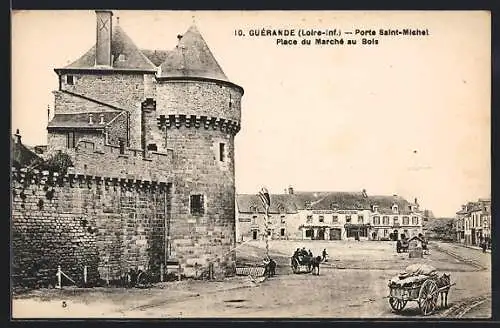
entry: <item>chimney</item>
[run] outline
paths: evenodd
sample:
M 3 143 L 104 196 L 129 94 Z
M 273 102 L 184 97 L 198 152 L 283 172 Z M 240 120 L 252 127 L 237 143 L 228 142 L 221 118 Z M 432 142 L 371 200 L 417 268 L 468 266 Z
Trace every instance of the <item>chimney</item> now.
M 418 204 L 418 199 L 416 198 L 415 197 L 414 202 L 417 206 Z
M 111 48 L 112 38 L 112 18 L 113 14 L 112 11 L 106 10 L 96 10 L 96 17 L 97 21 L 96 30 L 96 66 L 111 66 L 112 64 Z
M 288 194 L 293 195 L 294 193 L 293 187 L 291 186 L 289 186 L 288 189 Z
M 92 125 L 93 123 L 93 114 L 89 114 L 89 124 Z
M 105 124 L 104 118 L 104 114 L 100 114 L 100 120 L 99 124 Z
M 15 137 L 15 143 L 17 144 L 21 144 L 21 136 L 19 130 L 20 129 L 16 129 L 16 134 L 14 135 Z
M 366 198 L 368 197 L 366 190 L 367 189 L 363 189 L 362 192 L 363 197 Z

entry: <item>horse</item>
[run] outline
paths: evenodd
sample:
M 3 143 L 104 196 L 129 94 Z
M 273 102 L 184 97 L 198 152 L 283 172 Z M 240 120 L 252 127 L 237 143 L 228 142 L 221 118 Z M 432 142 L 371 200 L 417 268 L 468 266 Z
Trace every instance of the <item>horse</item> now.
M 319 268 L 320 264 L 322 261 L 322 257 L 320 256 L 315 256 L 317 257 L 312 257 L 310 260 L 310 265 L 312 268 L 312 274 L 315 275 L 315 269 L 317 269 L 316 272 L 317 272 L 316 275 L 319 275 Z
M 444 308 L 448 306 L 447 302 L 448 294 L 450 288 L 450 284 L 451 280 L 449 274 L 443 273 L 443 275 L 437 279 L 436 283 L 438 288 L 443 288 L 441 287 L 449 286 L 448 287 L 440 291 L 441 305 L 442 308 L 444 303 Z

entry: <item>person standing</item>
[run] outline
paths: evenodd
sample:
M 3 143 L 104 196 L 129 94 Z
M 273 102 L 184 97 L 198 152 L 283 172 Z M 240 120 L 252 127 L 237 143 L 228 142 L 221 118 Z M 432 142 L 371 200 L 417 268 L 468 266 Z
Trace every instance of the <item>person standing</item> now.
M 325 248 L 322 253 L 322 261 L 325 261 L 326 263 L 326 258 L 328 254 L 327 255 L 326 249 L 327 248 Z

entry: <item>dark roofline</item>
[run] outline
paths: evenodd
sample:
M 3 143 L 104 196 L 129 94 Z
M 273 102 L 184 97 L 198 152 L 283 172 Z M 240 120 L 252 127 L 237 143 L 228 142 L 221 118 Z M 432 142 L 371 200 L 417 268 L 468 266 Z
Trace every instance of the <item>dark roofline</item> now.
M 213 82 L 227 85 L 231 87 L 237 88 L 242 94 L 243 96 L 244 92 L 244 89 L 240 86 L 234 83 L 227 81 L 216 79 L 200 77 L 192 76 L 170 76 L 172 77 L 164 76 L 158 76 L 157 74 L 156 79 L 159 81 L 170 81 L 170 80 L 174 81 L 178 80 L 191 81 L 196 81 Z
M 57 92 L 61 92 L 66 93 L 73 96 L 81 98 L 85 100 L 93 102 L 103 106 L 109 107 L 117 110 L 121 112 L 126 111 L 125 109 L 106 103 L 98 100 L 69 91 L 65 90 L 57 90 Z M 69 114 L 71 113 L 66 113 Z
M 154 68 L 148 70 L 144 69 L 118 68 L 109 67 L 98 68 L 96 67 L 94 68 L 55 68 L 54 70 L 58 75 L 62 73 L 80 73 L 105 74 L 111 74 L 119 72 L 120 73 L 132 74 L 143 73 L 141 74 L 148 73 L 155 73 L 158 71 Z
M 91 127 L 90 126 L 84 127 L 76 127 L 58 126 L 48 126 L 47 129 L 49 131 L 57 130 L 62 131 L 67 131 L 82 130 L 93 131 L 104 130 L 106 126 L 98 127 L 99 126 Z

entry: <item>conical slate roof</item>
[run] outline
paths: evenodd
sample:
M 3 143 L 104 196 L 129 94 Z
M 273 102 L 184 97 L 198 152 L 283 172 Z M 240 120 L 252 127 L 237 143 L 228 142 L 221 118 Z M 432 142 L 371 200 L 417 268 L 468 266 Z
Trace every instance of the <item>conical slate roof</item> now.
M 113 27 L 111 50 L 113 57 L 112 69 L 154 70 L 155 70 L 155 66 L 138 48 L 131 39 L 117 23 Z M 77 60 L 65 67 L 65 69 L 83 69 L 96 68 L 95 64 L 96 56 L 96 46 L 94 45 L 93 47 Z
M 159 78 L 180 77 L 193 77 L 213 79 L 230 82 L 219 65 L 196 26 L 192 25 L 188 30 L 180 39 L 178 44 L 173 51 L 168 52 L 165 60 L 160 67 Z

